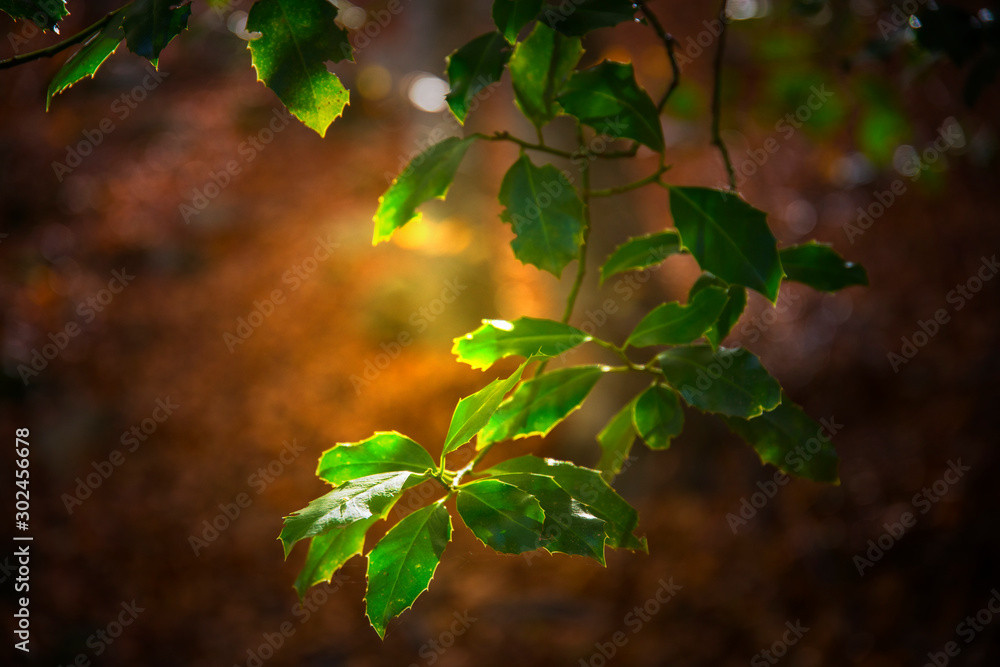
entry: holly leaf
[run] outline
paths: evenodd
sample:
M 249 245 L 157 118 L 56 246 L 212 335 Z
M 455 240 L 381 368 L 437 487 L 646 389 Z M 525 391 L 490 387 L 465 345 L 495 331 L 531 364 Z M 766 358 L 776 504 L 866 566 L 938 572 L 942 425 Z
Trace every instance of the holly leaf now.
M 407 471 L 374 474 L 349 481 L 309 503 L 307 507 L 285 517 L 284 526 L 279 537 L 283 544 L 286 558 L 297 541 L 379 515 L 391 507 L 409 484 L 423 477 Z
M 605 565 L 604 549 L 606 540 L 605 521 L 593 515 L 583 504 L 569 496 L 552 477 L 527 473 L 513 473 L 502 475 L 494 479 L 507 483 L 536 499 L 544 513 L 544 522 L 541 532 L 541 547 L 551 553 L 560 553 L 590 557 Z
M 633 421 L 633 411 L 635 398 L 618 411 L 611 419 L 597 436 L 602 453 L 596 467 L 600 471 L 603 478 L 610 483 L 621 471 L 628 457 L 637 434 Z
M 594 67 L 575 72 L 557 98 L 564 111 L 613 139 L 624 138 L 634 139 L 658 152 L 664 151 L 664 139 L 656 106 L 645 91 L 636 84 L 632 65 L 609 61 L 605 61 Z
M 473 368 L 486 369 L 499 360 L 511 356 L 531 357 L 554 357 L 593 338 L 572 326 L 551 320 L 526 317 L 510 322 L 499 320 L 483 320 L 483 325 L 474 331 L 455 339 L 452 351 L 460 361 L 468 364 Z
M 729 284 L 741 285 L 755 290 L 766 296 L 771 302 L 775 302 L 783 273 L 775 238 L 767 226 L 765 213 L 751 206 L 734 193 L 699 187 L 684 187 L 670 186 L 670 207 L 683 247 L 693 255 L 703 270 L 711 272 Z
M 545 514 L 536 498 L 512 485 L 496 479 L 482 479 L 460 486 L 455 504 L 462 519 L 479 540 L 499 553 L 517 554 L 536 549 L 540 546 Z
M 176 0 L 134 0 L 125 10 L 122 23 L 128 49 L 134 53 L 148 59 L 156 67 L 161 50 L 175 37 L 186 28 L 191 11 L 191 4 L 184 4 L 177 6 Z
M 66 61 L 49 84 L 46 99 L 46 110 L 48 111 L 53 97 L 71 86 L 85 77 L 93 77 L 100 66 L 117 48 L 126 37 L 121 23 L 124 8 L 113 13 L 100 31 L 84 42 L 83 46 Z
M 579 366 L 560 369 L 538 376 L 521 384 L 510 398 L 506 399 L 492 416 L 480 435 L 483 444 L 538 435 L 545 436 L 570 414 L 579 408 L 593 387 L 608 369 L 604 366 Z
M 659 384 L 654 384 L 641 394 L 634 403 L 632 417 L 635 430 L 651 449 L 658 450 L 667 449 L 672 439 L 681 433 L 684 423 L 683 412 L 677 394 L 669 388 Z
M 415 208 L 432 199 L 444 199 L 461 161 L 474 138 L 451 137 L 429 148 L 414 158 L 392 183 L 389 188 L 379 200 L 379 207 L 373 219 L 375 224 L 373 245 L 389 239 L 396 230 L 419 216 Z
M 711 287 L 698 292 L 689 304 L 683 305 L 678 302 L 661 304 L 644 317 L 629 336 L 626 345 L 640 347 L 656 345 L 673 345 L 690 343 L 705 334 L 721 314 L 728 301 L 727 291 L 717 287 Z
M 688 297 L 689 301 L 695 297 L 698 292 L 710 287 L 719 287 L 727 290 L 728 301 L 716 321 L 705 334 L 706 339 L 716 349 L 729 334 L 741 316 L 746 306 L 747 300 L 746 288 L 739 286 L 731 286 L 710 273 L 706 272 L 693 284 Z
M 647 551 L 646 538 L 636 538 L 633 533 L 638 523 L 638 513 L 607 484 L 598 471 L 553 459 L 545 459 L 528 455 L 504 461 L 487 470 L 484 474 L 494 477 L 510 473 L 529 473 L 552 477 L 563 490 L 585 507 L 590 514 L 606 522 L 607 544 L 614 548 Z
M 464 123 L 468 113 L 470 104 L 477 94 L 491 84 L 500 80 L 505 66 L 511 54 L 510 48 L 502 33 L 492 32 L 477 37 L 448 56 L 447 73 L 451 90 L 446 97 L 448 105 L 460 123 Z
M 427 589 L 452 534 L 451 515 L 439 501 L 410 514 L 390 529 L 368 555 L 366 606 L 369 621 L 380 637 L 384 638 L 387 622 L 412 606 L 417 597 Z
M 761 365 L 758 358 L 743 348 L 720 348 L 714 352 L 708 345 L 693 345 L 673 348 L 658 355 L 657 360 L 669 385 L 679 392 L 688 404 L 701 410 L 735 417 L 752 418 L 777 407 L 781 400 L 781 389 L 779 384 Z
M 502 220 L 511 224 L 516 237 L 511 243 L 515 255 L 522 263 L 534 265 L 559 277 L 567 264 L 577 258 L 583 241 L 583 203 L 560 170 L 549 164 L 537 168 L 524 154 L 507 172 L 502 182 L 499 197 L 500 203 L 506 208 L 501 214 Z
M 57 23 L 69 15 L 66 5 L 65 0 L 0 0 L 0 10 L 17 20 L 30 20 L 44 30 L 58 32 Z
M 261 33 L 262 37 L 249 41 L 249 47 L 259 80 L 272 89 L 289 110 L 306 125 L 323 137 L 334 120 L 340 116 L 349 102 L 349 94 L 338 77 L 327 70 L 326 61 L 354 60 L 347 32 L 335 24 L 337 9 L 325 0 L 256 0 L 249 13 L 245 30 Z
M 554 118 L 562 110 L 556 99 L 584 52 L 580 38 L 561 35 L 542 23 L 538 23 L 527 38 L 515 47 L 509 66 L 516 103 L 524 115 L 539 129 Z
M 681 247 L 680 236 L 673 229 L 648 235 L 632 238 L 616 248 L 601 267 L 600 283 L 602 284 L 611 276 L 627 271 L 647 268 L 660 263 L 668 256 L 684 252 Z
M 861 265 L 846 261 L 829 245 L 811 241 L 806 244 L 784 248 L 778 252 L 787 280 L 803 283 L 819 291 L 832 292 L 854 285 L 864 286 L 868 285 L 867 273 Z
M 573 0 L 572 4 L 564 2 L 558 5 L 553 5 L 546 9 L 543 15 L 546 24 L 565 34 L 580 36 L 598 28 L 611 27 L 634 18 L 635 4 L 630 0 Z
M 492 8 L 492 16 L 495 24 L 511 44 L 515 43 L 520 30 L 536 17 L 541 9 L 544 0 L 494 0 Z
M 355 555 L 360 555 L 364 547 L 367 530 L 378 521 L 385 517 L 386 511 L 382 514 L 354 522 L 344 527 L 336 528 L 312 538 L 306 560 L 295 581 L 294 586 L 301 600 L 308 588 L 319 583 L 330 581 L 334 573 Z
M 728 427 L 753 447 L 764 463 L 771 463 L 784 472 L 820 482 L 839 483 L 838 468 L 838 457 L 828 437 L 823 434 L 823 428 L 806 414 L 801 408 L 790 401 L 787 396 L 783 396 L 780 404 L 775 408 L 751 419 L 723 418 Z
M 367 439 L 356 443 L 340 443 L 324 452 L 320 459 L 316 474 L 320 478 L 335 486 L 354 479 L 380 473 L 407 471 L 421 474 L 435 468 L 435 462 L 424 448 L 410 438 L 394 432 L 379 432 Z
M 525 367 L 533 359 L 529 358 L 509 377 L 495 380 L 479 391 L 460 400 L 456 406 L 442 452 L 442 457 L 465 444 L 486 426 L 506 395 L 518 381 Z M 479 445 L 484 444 L 481 437 Z

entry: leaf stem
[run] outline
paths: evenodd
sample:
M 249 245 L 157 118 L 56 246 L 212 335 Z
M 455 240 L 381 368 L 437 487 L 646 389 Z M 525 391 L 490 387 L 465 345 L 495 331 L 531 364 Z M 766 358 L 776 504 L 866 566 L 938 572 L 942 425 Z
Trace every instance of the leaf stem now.
M 728 22 L 726 15 L 727 0 L 723 0 L 720 13 L 721 25 L 713 66 L 714 78 L 712 108 L 712 124 L 711 128 L 712 138 L 712 144 L 718 148 L 722 156 L 728 177 L 730 191 L 735 191 L 737 187 L 735 174 L 727 148 L 720 135 L 721 100 L 721 82 L 722 66 Z
M 590 175 L 590 160 L 583 160 L 580 167 L 581 175 L 581 182 L 580 193 L 583 204 L 583 228 L 582 233 L 583 237 L 579 253 L 577 273 L 567 299 L 566 307 L 562 319 L 564 324 L 569 321 L 586 272 L 586 259 L 591 222 L 590 213 L 591 184 Z M 577 137 L 580 155 L 586 151 L 582 125 L 577 123 Z
M 669 170 L 670 166 L 661 163 L 656 172 L 640 180 L 624 185 L 605 189 L 593 190 L 589 193 L 591 197 L 608 197 L 620 194 L 643 187 L 650 184 L 659 183 L 661 175 Z
M 459 485 L 463 476 L 470 471 L 483 459 L 496 443 L 489 443 L 483 447 L 483 449 L 478 452 L 468 464 L 456 472 L 450 484 L 449 488 L 454 489 Z
M 640 10 L 664 44 L 671 67 L 672 79 L 670 84 L 657 105 L 658 112 L 662 113 L 669 99 L 680 83 L 680 69 L 675 54 L 676 39 L 664 29 L 657 16 L 648 7 L 644 1 L 640 0 L 637 4 Z
M 489 141 L 505 141 L 517 144 L 523 149 L 543 152 L 569 159 L 574 156 L 572 153 L 558 149 L 539 143 L 532 143 L 519 138 L 506 131 L 499 131 L 491 135 L 476 132 L 473 136 Z
M 75 35 L 53 45 L 31 52 L 19 55 L 0 61 L 0 70 L 7 69 L 36 60 L 54 56 L 74 45 L 84 41 L 104 28 L 107 23 L 118 13 L 130 5 L 125 6 L 109 13 L 91 25 Z

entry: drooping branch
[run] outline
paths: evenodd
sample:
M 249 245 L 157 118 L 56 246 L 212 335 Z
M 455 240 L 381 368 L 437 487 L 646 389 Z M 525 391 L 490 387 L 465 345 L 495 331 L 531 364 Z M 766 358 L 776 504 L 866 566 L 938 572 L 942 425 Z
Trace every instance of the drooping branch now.
M 640 10 L 660 39 L 664 44 L 671 67 L 672 79 L 670 84 L 658 103 L 657 110 L 662 113 L 669 99 L 680 83 L 680 69 L 675 54 L 676 39 L 666 31 L 656 15 L 645 3 L 641 1 L 637 3 Z
M 103 29 L 110 20 L 124 8 L 121 8 L 106 15 L 77 34 L 53 45 L 31 52 L 19 55 L 0 61 L 0 70 L 11 68 L 39 59 L 53 57 L 70 47 L 86 40 Z
M 736 191 L 736 177 L 728 151 L 720 135 L 721 99 L 721 78 L 727 28 L 729 22 L 726 13 L 727 0 L 723 0 L 720 15 L 721 30 L 718 39 L 718 44 L 713 65 L 714 82 L 713 87 L 712 114 L 711 128 L 712 138 L 712 144 L 718 148 L 722 156 L 727 173 L 730 189 Z

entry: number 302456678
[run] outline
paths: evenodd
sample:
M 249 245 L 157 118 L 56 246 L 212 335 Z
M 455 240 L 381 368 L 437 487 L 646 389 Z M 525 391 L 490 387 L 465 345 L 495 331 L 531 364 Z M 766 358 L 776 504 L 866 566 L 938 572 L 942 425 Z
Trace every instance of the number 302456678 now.
M 29 430 L 25 428 L 15 430 L 16 442 L 15 454 L 17 458 L 15 474 L 16 481 L 15 485 L 20 489 L 15 492 L 15 506 L 16 512 L 15 519 L 19 527 L 24 524 L 24 530 L 29 517 L 29 493 L 28 489 L 29 479 L 29 443 L 27 439 L 29 435 Z

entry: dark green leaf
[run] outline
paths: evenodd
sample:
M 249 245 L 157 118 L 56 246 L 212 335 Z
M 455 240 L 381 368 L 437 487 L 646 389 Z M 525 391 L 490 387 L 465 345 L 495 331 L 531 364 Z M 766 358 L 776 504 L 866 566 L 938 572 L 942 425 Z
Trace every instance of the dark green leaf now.
M 663 303 L 645 316 L 628 338 L 626 345 L 641 347 L 656 345 L 673 345 L 689 343 L 704 335 L 718 318 L 728 301 L 727 291 L 718 287 L 711 287 L 698 292 L 689 304 L 683 306 L 678 302 Z
M 487 443 L 546 434 L 580 406 L 598 380 L 609 368 L 602 366 L 581 366 L 555 370 L 522 383 L 512 395 L 502 403 L 480 435 L 481 441 Z
M 368 555 L 368 586 L 366 596 L 367 616 L 380 638 L 384 638 L 388 622 L 411 606 L 419 595 L 427 589 L 441 558 L 443 552 L 451 538 L 452 529 L 451 516 L 439 501 L 409 515 L 392 527 Z
M 561 110 L 556 99 L 582 55 L 583 50 L 580 38 L 566 37 L 539 22 L 528 37 L 516 46 L 509 66 L 516 103 L 523 113 L 538 129 L 553 119 Z
M 702 410 L 737 417 L 752 418 L 776 407 L 781 401 L 781 386 L 761 365 L 756 356 L 742 348 L 720 348 L 714 352 L 707 344 L 673 348 L 662 353 L 656 358 L 669 384 L 678 391 L 688 404 Z
M 0 0 L 0 10 L 17 20 L 30 20 L 44 30 L 57 30 L 57 25 L 59 21 L 66 17 L 69 13 L 65 5 L 65 0 Z
M 551 357 L 559 355 L 593 338 L 574 327 L 552 320 L 523 317 L 511 322 L 496 320 L 484 320 L 482 326 L 470 333 L 455 339 L 452 351 L 460 361 L 468 364 L 474 368 L 485 369 L 500 359 L 514 355 L 526 358 L 530 356 Z
M 790 401 L 787 396 L 783 396 L 781 404 L 774 409 L 752 419 L 725 418 L 725 422 L 733 432 L 739 435 L 755 449 L 763 462 L 772 464 L 787 473 L 793 474 L 819 482 L 829 482 L 838 483 L 838 457 L 823 428 L 809 417 L 801 408 Z
M 48 88 L 46 100 L 47 111 L 53 97 L 64 90 L 85 77 L 94 75 L 100 66 L 116 49 L 125 37 L 122 27 L 122 9 L 112 15 L 101 31 L 84 42 L 83 46 L 66 61 L 50 83 Z
M 474 394 L 461 399 L 455 409 L 443 449 L 442 456 L 462 446 L 487 425 L 506 395 L 518 381 L 525 367 L 532 359 L 528 359 L 509 377 L 495 380 Z M 481 435 L 477 445 L 482 446 L 485 442 Z
M 297 541 L 326 532 L 332 529 L 345 527 L 355 522 L 382 515 L 394 504 L 407 485 L 421 477 L 408 471 L 374 474 L 347 482 L 323 496 L 314 500 L 306 507 L 286 517 L 279 539 L 283 544 L 286 558 Z
M 579 36 L 596 29 L 613 26 L 634 19 L 635 7 L 632 0 L 572 0 L 572 2 L 560 2 L 545 9 L 542 17 L 545 23 L 565 34 Z
M 517 554 L 536 549 L 541 545 L 541 536 L 545 515 L 537 499 L 516 487 L 496 479 L 484 479 L 471 482 L 460 487 L 455 505 L 462 519 L 479 540 L 499 553 Z
M 673 437 L 681 433 L 684 423 L 683 411 L 676 393 L 669 388 L 655 383 L 641 394 L 635 402 L 632 417 L 636 431 L 651 449 L 667 449 Z
M 747 300 L 746 288 L 739 286 L 730 286 L 726 283 L 712 274 L 705 271 L 699 278 L 692 287 L 689 293 L 689 300 L 693 299 L 697 293 L 709 287 L 720 287 L 726 289 L 729 298 L 719 317 L 709 330 L 705 334 L 706 339 L 716 349 L 729 334 L 741 316 L 746 306 Z
M 334 23 L 338 11 L 326 0 L 256 0 L 249 13 L 246 31 L 262 33 L 261 37 L 249 42 L 253 64 L 258 73 L 258 79 L 271 88 L 290 111 L 305 124 L 322 136 L 335 119 L 339 117 L 349 102 L 349 94 L 337 76 L 327 70 L 326 61 L 354 60 L 347 33 Z
M 785 248 L 778 252 L 787 280 L 803 283 L 819 291 L 833 292 L 854 285 L 869 285 L 865 269 L 861 265 L 845 261 L 831 246 L 812 241 L 807 244 Z
M 423 447 L 411 439 L 396 432 L 379 432 L 365 440 L 354 443 L 339 443 L 325 452 L 320 459 L 316 474 L 320 478 L 335 486 L 339 485 L 346 481 L 379 473 L 402 471 L 408 471 L 420 474 L 435 468 L 435 462 Z
M 659 152 L 664 151 L 664 141 L 658 113 L 655 105 L 646 92 L 636 84 L 632 65 L 605 61 L 595 67 L 577 72 L 571 77 L 557 99 L 566 112 L 611 138 L 631 138 Z
M 756 290 L 775 302 L 783 274 L 775 239 L 766 222 L 766 214 L 751 206 L 734 193 L 699 187 L 682 187 L 670 186 L 670 205 L 672 214 L 684 248 L 692 253 L 703 270 L 712 272 L 727 283 L 741 285 Z
M 366 532 L 372 525 L 385 516 L 385 512 L 380 515 L 357 521 L 344 527 L 336 528 L 312 538 L 306 560 L 294 584 L 296 590 L 301 598 L 309 587 L 322 582 L 329 582 L 335 572 L 354 556 L 363 553 Z
M 537 16 L 543 4 L 543 0 L 494 0 L 492 11 L 492 16 L 495 24 L 511 44 L 515 43 L 520 30 Z
M 122 22 L 127 46 L 131 52 L 149 59 L 156 67 L 161 50 L 186 27 L 191 11 L 191 4 L 177 5 L 176 0 L 135 0 L 126 8 Z
M 511 473 L 530 473 L 552 477 L 563 490 L 586 507 L 590 514 L 605 521 L 609 545 L 614 548 L 647 551 L 646 539 L 635 538 L 633 533 L 638 523 L 638 513 L 606 483 L 598 471 L 577 466 L 569 462 L 540 458 L 529 455 L 504 461 L 486 471 L 485 475 L 496 476 Z
M 581 503 L 570 497 L 568 493 L 559 486 L 552 477 L 527 473 L 510 473 L 494 478 L 512 485 L 534 497 L 540 504 L 545 516 L 544 525 L 541 532 L 541 546 L 551 553 L 560 553 L 590 557 L 605 565 L 604 548 L 606 540 L 605 521 L 595 516 Z
M 673 229 L 644 236 L 631 238 L 623 244 L 617 247 L 601 267 L 601 285 L 612 275 L 631 270 L 642 269 L 658 264 L 671 255 L 683 252 L 681 248 L 679 234 Z
M 522 263 L 531 264 L 559 277 L 567 264 L 577 258 L 583 239 L 583 204 L 560 170 L 549 164 L 537 168 L 524 154 L 507 172 L 501 185 L 499 200 L 505 208 L 500 217 L 511 224 L 516 237 L 511 244 L 515 255 Z
M 631 450 L 632 446 L 637 435 L 633 421 L 633 408 L 635 400 L 633 399 L 622 408 L 607 424 L 597 436 L 602 452 L 601 457 L 596 467 L 601 473 L 603 478 L 610 483 L 622 470 Z
M 510 48 L 503 36 L 498 32 L 491 32 L 478 37 L 454 52 L 448 58 L 447 73 L 451 90 L 446 97 L 446 101 L 460 123 L 464 123 L 468 113 L 470 104 L 479 92 L 500 80 L 505 65 L 510 57 Z
M 413 159 L 379 200 L 379 206 L 374 218 L 375 225 L 373 245 L 389 239 L 396 230 L 419 216 L 415 208 L 433 198 L 444 199 L 461 161 L 474 138 L 463 139 L 451 137 L 429 148 Z

